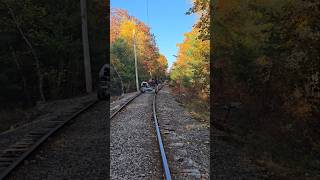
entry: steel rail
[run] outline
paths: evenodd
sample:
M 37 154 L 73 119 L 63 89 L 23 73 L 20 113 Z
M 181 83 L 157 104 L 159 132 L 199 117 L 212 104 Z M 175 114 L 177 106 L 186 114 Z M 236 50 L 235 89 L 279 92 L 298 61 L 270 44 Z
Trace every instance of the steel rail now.
M 122 105 L 121 106 L 121 107 L 114 112 L 110 117 L 110 119 L 112 119 L 123 109 L 131 102 L 136 98 L 142 94 L 140 91 L 139 93 L 138 93 L 134 96 L 128 101 L 126 102 Z
M 0 180 L 4 179 L 6 177 L 17 167 L 33 152 L 44 143 L 47 139 L 73 119 L 77 118 L 78 116 L 98 103 L 100 101 L 96 100 L 92 102 L 85 107 L 73 114 L 71 117 L 64 121 L 52 121 L 56 123 L 57 124 L 53 127 L 43 128 L 42 131 L 34 132 L 29 133 L 19 144 L 19 142 L 14 145 L 13 148 L 5 150 L 5 153 L 0 156 L 0 163 L 6 162 L 9 163 L 7 167 L 5 167 L 3 172 L 0 172 Z M 37 135 L 39 136 L 41 137 L 37 137 Z
M 167 158 L 165 153 L 164 146 L 162 141 L 160 129 L 158 123 L 156 112 L 156 97 L 157 93 L 161 90 L 164 85 L 162 85 L 154 95 L 153 100 L 153 118 L 156 130 L 157 138 L 159 146 L 162 162 L 163 169 L 164 171 L 165 179 L 167 180 L 171 180 L 171 176 L 170 171 L 168 164 Z

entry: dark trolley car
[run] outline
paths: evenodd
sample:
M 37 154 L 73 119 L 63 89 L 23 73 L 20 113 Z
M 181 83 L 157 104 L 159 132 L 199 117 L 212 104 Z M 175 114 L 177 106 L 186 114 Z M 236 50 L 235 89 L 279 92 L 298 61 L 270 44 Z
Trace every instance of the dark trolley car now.
M 110 68 L 108 64 L 104 64 L 99 73 L 99 80 L 98 84 L 97 95 L 98 99 L 103 100 L 107 100 L 107 98 L 109 98 L 108 88 L 109 82 L 108 84 L 109 76 L 109 72 Z

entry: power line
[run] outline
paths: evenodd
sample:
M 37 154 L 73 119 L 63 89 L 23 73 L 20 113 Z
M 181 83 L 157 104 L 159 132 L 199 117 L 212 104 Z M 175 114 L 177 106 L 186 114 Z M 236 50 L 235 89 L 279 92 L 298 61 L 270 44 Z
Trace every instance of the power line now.
M 147 25 L 150 26 L 149 23 L 149 10 L 148 5 L 149 7 L 148 2 L 148 0 L 146 0 L 146 4 L 147 14 Z

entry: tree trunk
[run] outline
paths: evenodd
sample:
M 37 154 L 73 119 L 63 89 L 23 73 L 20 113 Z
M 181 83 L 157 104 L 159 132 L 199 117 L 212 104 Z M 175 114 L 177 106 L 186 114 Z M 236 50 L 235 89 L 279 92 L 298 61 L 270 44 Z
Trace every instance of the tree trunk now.
M 22 79 L 24 92 L 27 99 L 27 104 L 29 107 L 32 103 L 30 94 L 27 87 L 27 82 L 22 70 L 21 65 L 19 61 L 15 51 L 12 46 L 10 46 L 11 52 L 12 50 L 12 55 L 14 63 L 16 64 L 17 70 Z
M 57 83 L 57 91 L 54 93 L 56 93 L 54 98 L 59 97 L 64 97 L 65 95 L 62 90 L 64 78 L 65 77 L 65 73 L 64 71 L 65 69 L 64 62 L 62 59 L 59 64 L 58 75 L 56 85 Z
M 85 73 L 86 89 L 87 93 L 91 93 L 92 91 L 92 84 L 91 69 L 90 58 L 89 45 L 88 34 L 87 15 L 87 11 L 86 0 L 80 0 L 81 11 L 82 29 L 83 50 L 84 56 L 84 67 Z
M 39 80 L 39 92 L 41 100 L 41 101 L 45 102 L 46 100 L 43 91 L 43 75 L 40 68 L 40 62 L 38 57 L 32 45 L 25 35 L 17 20 L 15 15 L 12 9 L 6 1 L 5 3 L 14 22 L 20 34 L 30 49 L 35 61 L 37 72 Z

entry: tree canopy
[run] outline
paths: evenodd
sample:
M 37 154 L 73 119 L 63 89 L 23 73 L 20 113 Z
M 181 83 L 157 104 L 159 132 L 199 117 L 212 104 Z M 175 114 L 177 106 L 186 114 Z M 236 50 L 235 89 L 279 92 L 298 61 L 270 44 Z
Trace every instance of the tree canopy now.
M 250 139 L 257 149 L 262 148 L 273 156 L 272 160 L 293 167 L 300 162 L 308 162 L 301 166 L 311 167 L 315 156 L 311 155 L 319 153 L 319 105 L 319 71 L 320 67 L 319 52 L 319 28 L 320 2 L 311 0 L 246 0 L 242 1 L 232 0 L 218 0 L 213 3 L 214 8 L 211 14 L 213 52 L 212 57 L 213 98 L 216 106 L 212 107 L 214 114 L 214 121 L 226 123 L 229 127 L 233 127 Z M 230 104 L 237 101 L 242 104 L 241 112 L 232 118 L 225 119 L 218 115 L 219 105 Z
M 201 97 L 203 97 L 208 103 L 210 90 L 209 77 L 210 72 L 209 65 L 210 51 L 209 40 L 202 40 L 198 37 L 201 35 L 199 28 L 193 28 L 191 32 L 185 33 L 184 37 L 184 41 L 180 44 L 177 45 L 179 50 L 178 51 L 178 55 L 176 60 L 171 70 L 170 75 L 171 80 L 178 84 L 183 84 L 184 87 L 188 87 L 192 94 Z
M 80 3 L 76 1 L 63 0 L 58 3 L 54 1 L 34 0 L 24 0 L 16 1 L 2 0 L 0 3 L 0 23 L 1 27 L 0 34 L 0 69 L 1 95 L 0 99 L 4 104 L 17 103 L 23 105 L 33 105 L 36 101 L 43 100 L 50 100 L 75 96 L 84 93 L 83 59 L 82 46 L 81 26 Z M 96 84 L 97 74 L 102 64 L 106 63 L 105 44 L 106 22 L 103 16 L 104 7 L 103 2 L 93 1 L 88 1 L 88 13 L 89 37 L 92 63 L 93 81 Z
M 138 67 L 139 77 L 139 81 L 147 80 L 152 78 L 157 79 L 165 76 L 167 67 L 167 61 L 166 57 L 160 54 L 157 46 L 156 45 L 155 36 L 150 32 L 150 28 L 146 24 L 134 17 L 129 15 L 128 12 L 122 9 L 111 9 L 111 30 L 110 34 L 111 52 L 111 62 L 114 69 L 119 75 L 118 77 L 115 72 L 112 71 L 111 75 L 114 79 L 113 86 L 118 87 L 115 83 L 122 81 L 126 92 L 134 91 L 135 87 L 134 55 L 133 49 L 134 39 L 135 36 L 135 41 L 137 53 Z

